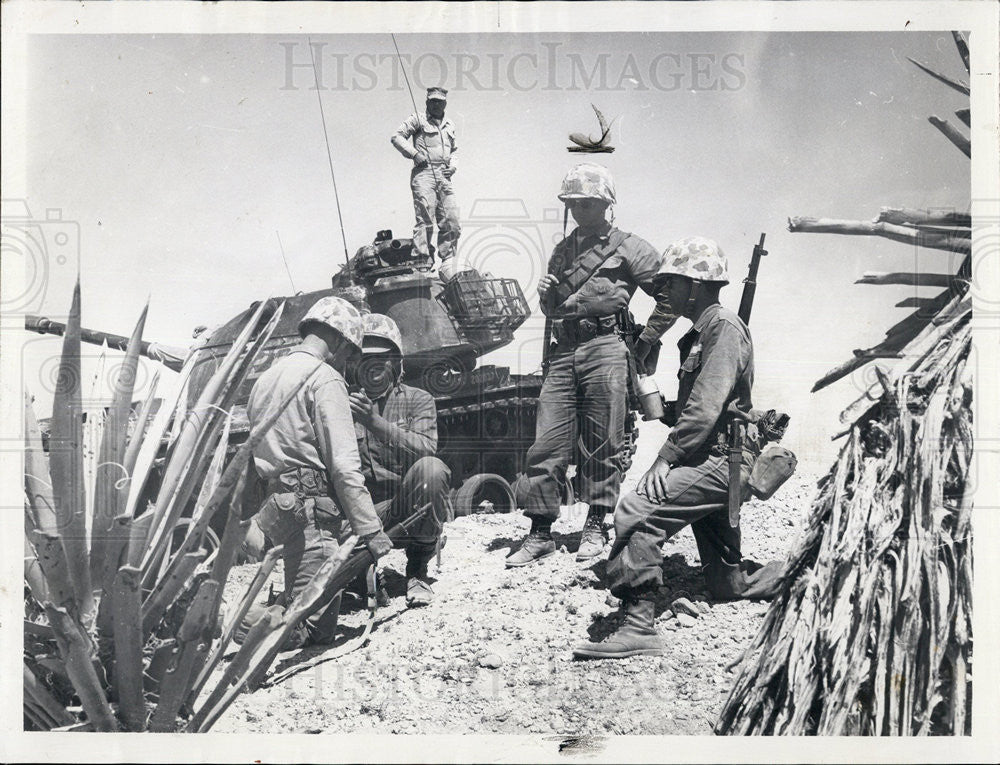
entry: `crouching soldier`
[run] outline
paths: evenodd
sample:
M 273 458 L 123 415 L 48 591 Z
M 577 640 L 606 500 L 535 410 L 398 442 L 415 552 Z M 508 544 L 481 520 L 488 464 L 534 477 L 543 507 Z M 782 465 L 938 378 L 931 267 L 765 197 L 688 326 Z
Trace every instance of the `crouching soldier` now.
M 297 394 L 252 452 L 257 473 L 266 483 L 267 498 L 259 512 L 259 526 L 273 545 L 283 545 L 284 580 L 283 605 L 289 605 L 328 559 L 335 554 L 347 523 L 376 560 L 391 550 L 391 542 L 384 531 L 363 478 L 344 373 L 360 359 L 363 334 L 362 316 L 349 302 L 337 297 L 324 297 L 311 307 L 298 325 L 302 342 L 264 372 L 251 389 L 247 409 L 251 427 L 268 417 L 304 381 Z M 339 606 L 339 596 L 327 608 L 317 611 L 299 626 L 284 649 L 293 649 L 309 643 L 327 643 L 333 640 Z M 260 614 L 257 610 L 244 620 L 244 631 Z
M 763 567 L 742 559 L 739 528 L 730 526 L 728 507 L 728 474 L 725 412 L 732 401 L 745 411 L 750 410 L 754 363 L 750 331 L 737 314 L 719 305 L 719 291 L 728 281 L 727 261 L 715 241 L 697 237 L 679 241 L 667 249 L 658 280 L 667 304 L 657 306 L 658 313 L 676 313 L 694 323 L 679 343 L 681 362 L 675 424 L 652 466 L 639 480 L 635 490 L 623 498 L 614 515 L 616 538 L 608 557 L 607 571 L 611 592 L 622 600 L 623 625 L 602 642 L 581 644 L 573 652 L 579 658 L 619 658 L 639 654 L 661 654 L 664 646 L 655 629 L 654 597 L 662 582 L 662 543 L 686 526 L 692 525 L 710 594 L 719 601 L 740 598 L 764 599 L 772 596 L 780 575 L 780 563 Z M 756 453 L 750 444 L 744 449 L 742 471 L 745 484 Z
M 449 495 L 451 474 L 447 466 L 434 455 L 437 448 L 437 413 L 433 397 L 426 391 L 400 383 L 403 370 L 402 338 L 393 319 L 380 314 L 365 314 L 363 318 L 364 329 L 363 358 L 358 367 L 357 384 L 350 394 L 350 404 L 354 417 L 362 468 L 367 486 L 375 502 L 375 509 L 385 528 L 389 529 L 429 503 L 430 510 L 405 537 L 396 542 L 406 550 L 407 605 L 420 606 L 430 603 L 434 595 L 428 576 L 428 565 L 438 546 L 444 524 L 452 515 Z

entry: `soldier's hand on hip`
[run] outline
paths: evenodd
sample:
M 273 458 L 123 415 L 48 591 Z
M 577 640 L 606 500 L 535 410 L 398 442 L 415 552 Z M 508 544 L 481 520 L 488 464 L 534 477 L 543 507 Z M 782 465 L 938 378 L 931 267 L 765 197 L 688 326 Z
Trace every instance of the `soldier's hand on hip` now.
M 380 530 L 361 539 L 374 559 L 376 561 L 392 550 L 392 540 L 386 535 L 384 531 Z
M 671 469 L 669 463 L 658 457 L 653 464 L 639 480 L 636 486 L 636 492 L 645 496 L 652 501 L 663 503 L 668 500 L 667 478 Z
M 443 174 L 445 178 L 450 180 L 455 173 L 457 168 L 453 166 L 449 165 L 443 168 Z
M 422 167 L 428 164 L 428 157 L 426 153 L 422 151 L 417 151 L 413 158 L 413 162 L 416 167 Z
M 540 279 L 538 283 L 537 290 L 540 297 L 544 300 L 550 289 L 551 290 L 558 282 L 556 275 L 547 274 Z
M 353 392 L 349 394 L 349 403 L 352 413 L 360 422 L 365 423 L 370 422 L 374 413 L 374 405 L 364 392 Z

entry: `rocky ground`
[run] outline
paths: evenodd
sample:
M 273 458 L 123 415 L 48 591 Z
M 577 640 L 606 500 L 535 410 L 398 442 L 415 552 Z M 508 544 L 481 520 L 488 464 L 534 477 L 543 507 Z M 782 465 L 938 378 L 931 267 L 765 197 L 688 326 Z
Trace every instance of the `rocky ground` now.
M 530 524 L 521 514 L 471 515 L 449 523 L 440 569 L 431 564 L 436 600 L 426 608 L 407 610 L 404 603 L 403 552 L 394 550 L 382 563 L 382 581 L 392 599 L 379 611 L 370 642 L 364 648 L 238 698 L 212 730 L 218 732 L 375 733 L 473 733 L 591 735 L 626 734 L 709 734 L 735 676 L 731 668 L 762 622 L 765 603 L 708 603 L 701 578 L 694 539 L 688 529 L 664 544 L 664 584 L 658 602 L 658 626 L 666 637 L 666 655 L 622 660 L 574 661 L 570 650 L 579 641 L 604 635 L 614 628 L 615 601 L 603 584 L 606 553 L 588 565 L 575 562 L 575 552 L 586 506 L 567 507 L 554 528 L 560 552 L 534 566 L 506 570 L 503 559 Z M 744 554 L 757 560 L 783 559 L 799 533 L 814 493 L 815 475 L 795 475 L 769 502 L 750 501 L 743 508 Z M 340 622 L 346 632 L 338 645 L 359 634 L 368 614 L 362 602 L 346 598 Z M 236 602 L 257 567 L 245 566 L 233 571 L 226 602 Z M 280 654 L 275 666 L 280 670 L 323 653 L 318 647 Z M 273 575 L 275 590 L 281 589 L 280 563 Z M 635 467 L 625 482 L 628 488 L 639 475 Z

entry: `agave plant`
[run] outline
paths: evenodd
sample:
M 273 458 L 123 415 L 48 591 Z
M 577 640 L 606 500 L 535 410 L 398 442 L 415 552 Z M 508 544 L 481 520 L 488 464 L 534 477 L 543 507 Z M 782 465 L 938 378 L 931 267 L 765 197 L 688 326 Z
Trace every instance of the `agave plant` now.
M 205 685 L 210 651 L 216 661 L 223 645 L 220 621 L 223 588 L 248 524 L 240 516 L 251 451 L 279 414 L 257 425 L 235 454 L 227 459 L 229 416 L 238 390 L 281 317 L 281 305 L 265 320 L 266 301 L 261 303 L 190 408 L 182 395 L 193 361 L 185 363 L 176 392 L 155 411 L 156 380 L 135 414 L 131 406 L 146 309 L 132 333 L 108 411 L 99 425 L 101 436 L 96 468 L 85 472 L 80 379 L 80 289 L 77 283 L 65 332 L 47 451 L 29 398 L 25 414 L 25 599 L 24 718 L 26 727 L 39 730 L 170 731 L 182 729 L 199 690 Z M 210 521 L 224 514 L 226 524 L 216 551 L 209 557 Z M 162 476 L 155 490 L 151 476 L 162 457 Z M 92 496 L 90 517 L 86 496 Z

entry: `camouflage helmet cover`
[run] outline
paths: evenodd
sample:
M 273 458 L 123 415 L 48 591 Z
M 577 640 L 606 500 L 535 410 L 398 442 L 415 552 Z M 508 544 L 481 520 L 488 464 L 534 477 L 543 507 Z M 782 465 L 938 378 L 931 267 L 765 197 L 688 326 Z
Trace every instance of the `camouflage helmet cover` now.
M 402 339 L 400 331 L 394 320 L 383 314 L 370 313 L 362 315 L 364 339 L 371 337 L 384 339 L 394 345 L 398 352 L 402 355 Z
M 614 182 L 611 173 L 606 167 L 593 163 L 581 163 L 572 168 L 563 179 L 560 192 L 557 197 L 564 202 L 569 199 L 584 198 L 600 199 L 610 205 L 615 204 L 616 198 Z
M 353 305 L 343 298 L 332 296 L 327 296 L 318 300 L 306 313 L 300 321 L 298 326 L 301 333 L 305 324 L 312 322 L 317 322 L 325 325 L 338 332 L 351 344 L 360 350 L 362 346 L 364 332 L 361 314 Z
M 722 250 L 714 240 L 702 237 L 688 237 L 672 243 L 665 251 L 659 275 L 681 275 L 697 281 L 729 283 L 727 260 Z

